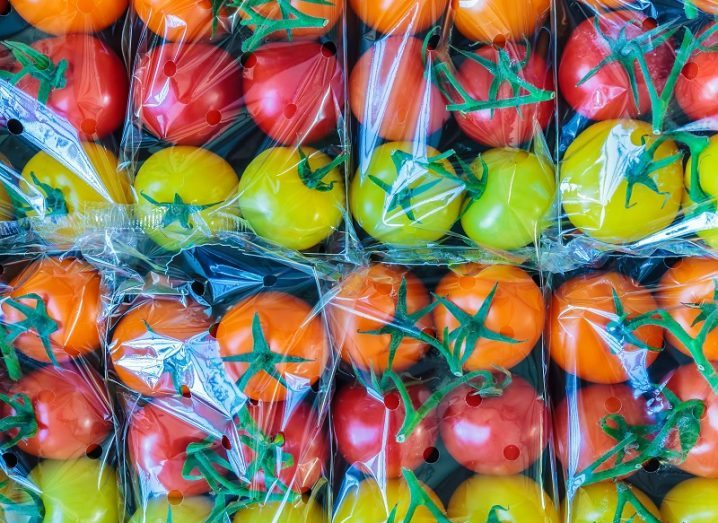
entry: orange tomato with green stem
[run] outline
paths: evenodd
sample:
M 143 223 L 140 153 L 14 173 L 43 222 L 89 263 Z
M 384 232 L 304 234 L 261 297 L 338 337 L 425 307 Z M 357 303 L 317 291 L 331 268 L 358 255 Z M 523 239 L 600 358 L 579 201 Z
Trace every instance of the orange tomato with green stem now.
M 426 30 L 444 14 L 448 5 L 448 0 L 376 0 L 372 1 L 360 0 L 350 0 L 351 7 L 360 19 L 371 28 L 385 34 L 414 34 Z
M 52 34 L 85 33 L 98 32 L 110 26 L 122 16 L 128 7 L 128 0 L 54 0 L 49 2 L 45 0 L 11 0 L 11 5 L 22 18 L 41 31 Z

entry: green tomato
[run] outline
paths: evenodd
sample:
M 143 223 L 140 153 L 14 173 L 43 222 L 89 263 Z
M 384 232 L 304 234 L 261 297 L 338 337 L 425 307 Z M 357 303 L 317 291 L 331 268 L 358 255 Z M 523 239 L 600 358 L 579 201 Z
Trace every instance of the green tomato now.
M 703 213 L 707 211 L 710 218 L 715 217 L 718 210 L 718 178 L 715 174 L 718 168 L 718 135 L 714 135 L 710 140 L 709 145 L 698 155 L 698 177 L 700 188 L 708 198 L 708 205 L 700 207 L 691 197 L 691 191 L 693 180 L 693 157 L 688 161 L 685 174 L 685 191 L 683 199 L 683 206 L 685 213 L 690 217 L 696 210 Z M 712 248 L 718 249 L 718 228 L 702 228 L 696 232 L 700 238 Z
M 339 167 L 344 159 L 340 158 L 333 160 L 322 152 L 306 147 L 300 150 L 284 147 L 276 147 L 265 150 L 252 161 L 242 175 L 239 185 L 239 206 L 243 217 L 257 234 L 281 246 L 298 250 L 309 249 L 328 237 L 338 228 L 342 221 L 345 205 L 345 192 L 342 172 Z
M 206 521 L 212 510 L 213 506 L 212 502 L 208 498 L 202 497 L 190 497 L 183 499 L 179 504 L 170 504 L 167 498 L 161 498 L 150 500 L 145 506 L 138 509 L 131 518 L 129 523 L 166 523 L 170 520 L 167 515 L 171 512 L 171 523 L 196 523 Z
M 121 513 L 120 509 L 122 502 L 118 490 L 118 480 L 113 468 L 99 460 L 81 458 L 76 460 L 65 461 L 47 460 L 41 462 L 29 473 L 29 478 L 38 489 L 45 511 L 44 523 L 117 523 Z
M 468 198 L 461 221 L 462 226 L 468 237 L 480 245 L 495 249 L 512 250 L 532 244 L 548 224 L 548 215 L 555 197 L 556 187 L 553 165 L 536 155 L 517 149 L 503 148 L 489 150 L 474 161 L 471 166 L 475 176 L 483 182 L 483 175 L 487 176 L 483 191 L 476 199 Z
M 146 160 L 138 172 L 134 185 L 136 194 L 138 218 L 147 235 L 160 246 L 169 251 L 176 251 L 205 241 L 218 232 L 236 229 L 238 225 L 238 208 L 228 201 L 236 196 L 238 178 L 232 167 L 221 157 L 205 149 L 188 146 L 174 146 L 159 151 Z
M 415 150 L 416 146 L 408 142 L 392 142 L 381 145 L 374 150 L 365 167 L 357 172 L 352 182 L 350 192 L 350 206 L 353 216 L 361 227 L 375 239 L 386 244 L 401 246 L 420 247 L 439 240 L 447 234 L 458 219 L 464 196 L 464 187 L 460 182 L 438 174 L 441 169 L 455 176 L 451 162 L 447 159 L 435 159 L 442 153 L 428 146 L 420 155 Z

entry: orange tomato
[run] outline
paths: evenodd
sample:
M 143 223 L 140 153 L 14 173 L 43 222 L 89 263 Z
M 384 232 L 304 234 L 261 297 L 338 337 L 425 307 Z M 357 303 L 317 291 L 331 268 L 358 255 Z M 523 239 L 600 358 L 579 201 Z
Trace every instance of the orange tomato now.
M 4 323 L 12 332 L 13 326 L 26 330 L 14 340 L 14 346 L 29 357 L 42 362 L 51 362 L 45 346 L 47 345 L 59 363 L 92 351 L 99 347 L 100 341 L 98 325 L 101 312 L 101 280 L 99 274 L 86 262 L 71 257 L 63 258 L 46 257 L 32 263 L 10 282 L 11 291 L 2 300 Z
M 213 24 L 212 0 L 133 0 L 133 6 L 136 13 L 153 32 L 168 41 L 194 41 L 212 38 Z M 222 33 L 227 20 L 223 15 L 216 26 L 217 33 Z
M 57 35 L 72 33 L 90 33 L 100 31 L 110 26 L 122 16 L 128 5 L 128 0 L 10 0 L 12 5 L 20 16 L 34 26 L 44 32 Z
M 453 0 L 454 22 L 459 31 L 470 40 L 500 44 L 508 40 L 516 40 L 526 37 L 530 37 L 547 16 L 550 8 L 550 0 Z
M 532 350 L 541 337 L 545 319 L 545 307 L 542 293 L 532 278 L 520 268 L 505 265 L 483 266 L 476 264 L 467 264 L 456 268 L 442 279 L 436 290 L 436 295 L 447 299 L 471 317 L 476 317 L 491 293 L 495 292 L 482 326 L 495 334 L 516 340 L 516 342 L 494 340 L 482 335 L 471 347 L 467 347 L 465 337 L 459 350 L 462 355 L 468 350 L 473 352 L 463 365 L 466 370 L 492 369 L 496 366 L 511 368 L 524 359 Z M 443 341 L 445 333 L 449 333 L 450 345 L 455 352 L 456 340 L 451 337 L 462 324 L 446 306 L 440 304 L 433 312 L 438 337 Z M 465 323 L 466 328 L 475 333 L 480 325 Z
M 143 301 L 124 315 L 116 327 L 109 348 L 109 353 L 118 376 L 128 387 L 142 394 L 152 396 L 178 394 L 178 384 L 174 381 L 171 367 L 172 359 L 177 357 L 177 345 L 184 345 L 194 337 L 207 332 L 211 324 L 210 319 L 200 305 L 193 301 L 184 302 L 176 298 L 165 297 Z
M 400 34 L 405 33 L 414 34 L 426 30 L 443 15 L 448 4 L 448 0 L 350 0 L 352 9 L 362 21 L 372 28 L 382 33 L 389 34 Z
M 715 298 L 718 291 L 718 260 L 703 258 L 687 258 L 680 261 L 666 272 L 661 280 L 658 295 L 660 306 L 668 312 L 677 323 L 693 338 L 697 337 L 704 325 L 704 321 L 696 322 L 701 312 L 695 305 L 710 304 L 715 303 Z M 718 330 L 713 330 L 707 335 L 703 350 L 709 360 L 718 360 Z M 687 348 L 668 330 L 667 337 L 671 344 L 686 354 L 690 354 Z
M 292 391 L 308 387 L 315 383 L 324 371 L 329 355 L 328 341 L 319 318 L 313 315 L 311 307 L 304 301 L 291 295 L 279 292 L 265 292 L 242 300 L 229 310 L 219 323 L 217 337 L 221 356 L 225 359 L 225 368 L 230 378 L 238 383 L 243 393 L 251 399 L 259 401 L 280 401 L 286 399 L 289 394 L 287 387 L 281 383 L 278 376 Z M 262 369 L 263 364 L 273 375 Z
M 644 377 L 646 369 L 657 359 L 657 352 L 637 347 L 628 343 L 623 344 L 607 332 L 610 321 L 617 319 L 613 293 L 614 289 L 629 318 L 656 310 L 657 304 L 650 291 L 628 277 L 615 272 L 579 276 L 566 282 L 553 295 L 550 310 L 549 340 L 551 357 L 560 366 L 568 372 L 595 383 L 612 384 L 623 382 L 631 377 Z M 663 328 L 645 325 L 635 331 L 635 337 L 652 348 L 663 348 Z
M 709 14 L 718 15 L 718 0 L 692 0 L 692 3 L 699 9 Z
M 405 269 L 378 264 L 356 269 L 340 283 L 333 298 L 329 303 L 327 311 L 331 333 L 344 361 L 365 370 L 373 369 L 377 373 L 386 371 L 389 364 L 388 358 L 391 339 L 391 334 L 369 334 L 391 324 L 395 317 L 402 281 L 406 281 L 406 313 L 412 314 L 428 306 L 430 302 L 428 291 L 420 280 Z M 427 343 L 405 336 L 397 348 L 392 369 L 398 371 L 409 368 L 423 356 L 428 348 Z M 420 332 L 434 331 L 431 315 L 426 314 L 415 323 L 416 327 Z
M 325 3 L 303 0 L 290 0 L 290 5 L 305 16 L 324 20 L 324 24 L 319 27 L 299 27 L 291 30 L 291 38 L 318 38 L 330 32 L 339 19 L 344 9 L 344 0 L 329 0 Z M 253 12 L 267 20 L 278 20 L 282 19 L 280 8 L 277 2 L 269 2 L 251 7 Z M 275 31 L 269 37 L 283 39 L 288 38 L 287 31 Z M 248 8 L 240 7 L 238 12 L 243 19 L 249 19 Z M 256 27 L 250 24 L 249 28 L 254 31 Z

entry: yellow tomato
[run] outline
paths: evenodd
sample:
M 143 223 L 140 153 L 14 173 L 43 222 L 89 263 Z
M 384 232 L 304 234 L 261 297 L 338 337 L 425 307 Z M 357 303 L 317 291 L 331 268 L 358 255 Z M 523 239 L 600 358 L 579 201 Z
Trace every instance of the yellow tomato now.
M 11 220 L 14 216 L 14 208 L 11 200 L 5 185 L 10 178 L 7 174 L 8 172 L 12 172 L 12 166 L 9 160 L 4 155 L 0 153 L 0 172 L 2 183 L 0 183 L 0 221 L 4 221 Z
M 171 512 L 171 523 L 194 523 L 206 521 L 212 510 L 213 505 L 209 498 L 203 497 L 189 497 L 183 499 L 177 504 L 169 502 L 167 498 L 159 498 L 148 501 L 144 507 L 140 507 L 132 516 L 129 523 L 166 523 L 169 521 L 168 516 Z
M 264 504 L 253 504 L 237 512 L 234 518 L 233 523 L 328 523 L 328 517 L 323 508 L 315 501 L 311 499 L 305 499 L 293 504 L 283 501 Z
M 661 507 L 662 522 L 667 523 L 715 523 L 718 519 L 718 479 L 694 478 L 680 483 L 668 492 L 664 498 Z
M 710 199 L 713 206 L 712 209 L 708 209 L 708 214 L 702 214 L 707 219 L 714 219 L 718 214 L 718 178 L 715 174 L 718 167 L 718 135 L 714 135 L 710 140 L 708 147 L 698 156 L 698 178 L 700 187 Z M 691 211 L 695 210 L 696 204 L 691 198 L 690 193 L 692 187 L 693 169 L 693 157 L 691 157 L 687 164 L 685 176 L 685 189 L 683 200 L 683 209 L 690 217 Z M 706 228 L 701 222 L 696 232 L 711 248 L 718 248 L 718 228 Z M 698 218 L 699 222 L 703 220 Z
M 618 494 L 617 485 L 612 482 L 603 482 L 580 488 L 571 501 L 570 506 L 565 499 L 562 505 L 563 521 L 573 523 L 613 522 L 618 508 Z M 634 504 L 628 503 L 624 507 L 620 519 L 620 523 L 645 523 L 645 519 L 639 516 Z M 656 517 L 660 516 L 658 508 L 645 494 L 633 486 L 629 487 L 642 506 Z

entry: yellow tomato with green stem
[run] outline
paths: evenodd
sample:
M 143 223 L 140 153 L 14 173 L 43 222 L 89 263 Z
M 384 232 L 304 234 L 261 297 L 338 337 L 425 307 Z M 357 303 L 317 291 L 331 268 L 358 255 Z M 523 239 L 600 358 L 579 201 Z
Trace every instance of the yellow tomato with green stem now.
M 278 501 L 261 504 L 259 503 L 251 504 L 246 507 L 239 510 L 234 517 L 234 523 L 328 523 L 329 519 L 327 514 L 321 506 L 314 500 L 310 498 L 306 498 L 293 502 L 286 500 Z
M 180 500 L 176 503 L 168 498 L 158 498 L 147 501 L 145 505 L 137 509 L 130 519 L 128 523 L 166 523 L 170 521 L 173 523 L 194 523 L 206 521 L 212 510 L 213 504 L 209 498 L 197 496 L 195 497 L 188 497 Z
M 563 522 L 572 523 L 592 523 L 596 522 L 643 523 L 650 521 L 643 517 L 649 514 L 660 519 L 659 510 L 647 495 L 629 483 L 608 481 L 594 484 L 578 489 L 570 501 L 565 499 L 562 505 Z M 619 503 L 623 506 L 618 520 Z
M 715 523 L 718 519 L 718 498 L 716 494 L 718 490 L 718 479 L 712 478 L 692 478 L 678 484 L 669 491 L 664 498 L 660 508 L 663 523 Z
M 714 175 L 718 170 L 718 135 L 713 135 L 706 146 L 695 159 L 692 155 L 687 163 L 685 174 L 685 190 L 683 198 L 683 208 L 687 218 L 698 221 L 696 233 L 706 244 L 713 248 L 718 248 L 718 228 L 709 227 L 708 224 L 715 220 L 718 215 L 718 177 Z M 694 165 L 697 165 L 697 173 L 694 175 Z M 697 181 L 697 186 L 693 184 Z

